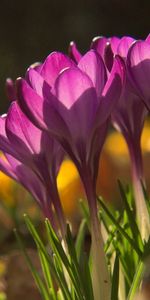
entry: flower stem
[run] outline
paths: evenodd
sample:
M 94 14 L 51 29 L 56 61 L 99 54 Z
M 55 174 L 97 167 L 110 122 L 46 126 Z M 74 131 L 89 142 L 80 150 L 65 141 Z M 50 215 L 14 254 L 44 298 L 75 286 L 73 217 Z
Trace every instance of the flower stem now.
M 133 188 L 135 199 L 136 210 L 137 218 L 139 224 L 139 228 L 141 233 L 142 239 L 147 241 L 149 237 L 150 233 L 150 220 L 146 203 L 144 196 L 142 187 L 141 180 L 143 181 L 144 176 L 143 175 L 142 153 L 141 152 L 140 142 L 135 146 L 129 146 L 129 150 L 131 161 L 131 169 L 132 176 Z
M 57 217 L 58 222 L 60 227 L 62 237 L 65 242 L 66 236 L 66 223 L 63 210 L 61 204 L 60 200 L 57 189 L 55 192 L 55 197 L 53 198 L 53 202 L 55 209 Z
M 56 182 L 52 181 L 50 185 L 48 185 L 48 188 L 47 188 L 49 192 L 50 197 L 52 200 L 56 214 L 56 215 L 60 229 L 61 233 L 61 237 L 65 242 L 66 238 L 66 223 L 64 214 L 61 203 L 60 198 L 59 196 Z
M 103 246 L 103 242 L 100 225 L 98 218 L 96 197 L 95 186 L 92 182 L 92 180 L 88 171 L 88 170 L 84 171 L 84 178 L 82 177 L 89 205 L 90 210 L 91 222 L 91 236 L 92 242 L 91 246 L 92 264 L 92 282 L 93 286 L 94 298 L 96 300 L 110 300 L 111 288 L 110 279 L 107 266 L 106 259 Z
M 51 203 L 48 203 L 48 200 L 47 203 L 43 203 L 42 206 L 42 210 L 46 218 L 48 218 L 52 226 L 55 231 L 57 230 L 57 226 L 56 221 L 54 215 L 54 214 Z M 49 199 L 49 195 L 47 195 L 47 199 Z

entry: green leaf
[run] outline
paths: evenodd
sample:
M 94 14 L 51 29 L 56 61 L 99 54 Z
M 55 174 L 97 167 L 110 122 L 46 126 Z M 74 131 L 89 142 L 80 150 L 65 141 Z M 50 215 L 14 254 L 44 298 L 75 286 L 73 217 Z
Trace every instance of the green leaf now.
M 76 241 L 75 245 L 77 258 L 80 263 L 81 258 L 82 260 L 82 256 L 84 245 L 85 234 L 86 232 L 87 224 L 85 219 L 83 219 L 80 225 Z
M 134 240 L 129 236 L 126 232 L 119 224 L 110 212 L 103 202 L 100 198 L 99 196 L 98 199 L 98 200 L 101 206 L 107 214 L 110 219 L 112 222 L 117 228 L 123 236 L 127 239 L 129 243 L 134 249 L 137 253 L 139 257 L 141 257 L 143 253 L 142 252 L 138 247 Z
M 38 250 L 38 251 L 40 259 L 43 272 L 43 276 L 44 275 L 47 287 L 48 290 L 50 294 L 52 299 L 54 300 L 58 300 L 57 299 L 55 291 L 53 284 L 51 275 L 50 270 L 49 264 L 46 259 L 43 253 L 40 249 L 39 247 Z
M 66 282 L 64 279 L 64 277 L 60 276 L 60 272 L 57 271 L 61 271 L 56 268 L 56 267 L 54 263 L 54 256 L 52 261 L 52 259 L 49 254 L 48 254 L 46 249 L 37 232 L 31 221 L 27 215 L 25 215 L 25 220 L 28 228 L 37 246 L 37 248 L 41 250 L 45 257 L 45 258 L 49 264 L 49 266 L 51 270 L 52 274 L 54 277 L 58 285 L 62 291 L 63 294 L 65 298 L 65 300 L 71 300 L 70 294 L 67 283 Z M 64 274 L 62 273 L 61 273 L 62 275 Z M 59 262 L 60 264 L 60 259 Z
M 50 245 L 52 249 L 55 254 L 59 255 L 59 256 L 64 264 L 67 270 L 70 268 L 70 263 L 66 254 L 63 248 L 61 243 L 53 229 L 48 219 L 46 219 L 45 222 L 47 233 L 48 238 L 50 243 Z M 67 251 L 67 248 L 65 244 L 66 249 Z
M 127 299 L 130 300 L 134 300 L 135 296 L 136 293 L 140 285 L 142 276 L 143 275 L 144 265 L 143 261 L 140 261 L 137 268 L 132 284 L 129 292 L 128 297 Z
M 144 248 L 140 232 L 137 225 L 134 214 L 133 213 L 130 208 L 127 198 L 127 197 L 124 190 L 122 185 L 120 181 L 118 179 L 118 183 L 120 191 L 121 196 L 125 207 L 128 218 L 130 228 L 132 233 L 132 237 L 133 237 L 135 242 L 137 243 L 137 247 L 139 247 L 142 253 L 144 249 Z
M 70 234 L 67 240 L 68 244 L 68 250 L 69 250 L 68 254 L 70 254 L 71 252 L 70 258 L 70 262 L 62 246 L 53 229 L 49 221 L 49 220 L 46 219 L 45 223 L 46 225 L 47 232 L 49 239 L 51 245 L 53 250 L 56 255 L 57 258 L 58 256 L 59 261 L 62 261 L 67 272 L 73 285 L 78 296 L 78 299 L 84 300 L 84 297 L 83 292 L 81 289 L 81 283 L 79 279 L 79 273 L 77 267 L 77 259 L 75 251 L 75 249 L 73 249 L 73 243 L 71 240 L 71 236 Z M 66 250 L 67 252 L 67 248 L 66 246 Z M 73 256 L 73 260 L 72 258 Z
M 70 257 L 71 268 L 74 275 L 75 281 L 78 287 L 79 291 L 80 297 L 84 299 L 84 295 L 86 294 L 86 289 L 85 291 L 84 286 L 82 280 L 80 267 L 77 258 L 76 251 L 74 243 L 69 226 L 68 224 L 67 229 L 67 241 L 68 249 Z

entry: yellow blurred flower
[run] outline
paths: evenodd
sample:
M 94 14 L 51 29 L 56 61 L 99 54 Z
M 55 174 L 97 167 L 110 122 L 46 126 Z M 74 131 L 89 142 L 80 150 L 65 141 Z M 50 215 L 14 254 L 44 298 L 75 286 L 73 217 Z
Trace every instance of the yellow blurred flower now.
M 149 152 L 150 152 L 150 122 L 148 121 L 146 122 L 145 123 L 145 124 L 142 135 L 141 141 L 142 149 L 144 153 Z
M 5 205 L 10 206 L 14 206 L 12 205 L 16 204 L 16 197 L 14 192 L 15 188 L 15 184 L 16 184 L 14 180 L 9 177 L 2 172 L 0 170 L 0 201 L 2 201 Z M 0 152 L 0 156 L 4 158 L 5 159 L 3 154 L 1 153 Z
M 77 200 L 83 196 L 83 191 L 81 181 L 77 170 L 75 166 L 72 161 L 68 160 L 64 160 L 61 166 L 57 179 L 58 188 L 61 201 L 64 211 L 67 216 L 71 216 L 76 210 L 77 212 Z
M 118 157 L 119 159 L 128 156 L 128 148 L 125 140 L 122 134 L 118 132 L 114 131 L 113 132 L 109 134 L 108 138 L 106 140 L 104 148 L 107 151 L 105 152 L 110 152 L 112 156 Z M 144 127 L 141 138 L 141 144 L 143 153 L 148 152 L 150 151 L 150 122 L 148 121 L 146 121 Z

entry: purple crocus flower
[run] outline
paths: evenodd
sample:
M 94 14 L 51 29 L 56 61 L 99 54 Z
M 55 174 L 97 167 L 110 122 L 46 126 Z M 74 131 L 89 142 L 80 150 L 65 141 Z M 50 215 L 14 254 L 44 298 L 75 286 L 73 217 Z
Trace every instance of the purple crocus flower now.
M 127 143 L 131 159 L 132 175 L 136 205 L 137 213 L 137 217 L 139 221 L 139 225 L 143 239 L 148 237 L 150 228 L 149 219 L 141 186 L 141 178 L 143 181 L 143 167 L 141 149 L 140 140 L 145 118 L 147 111 L 145 107 L 142 102 L 143 97 L 139 92 L 138 95 L 136 89 L 131 84 L 131 77 L 130 79 L 127 71 L 126 81 L 122 95 L 117 105 L 113 111 L 112 116 L 113 121 L 117 129 L 122 132 Z M 105 37 L 98 37 L 93 39 L 91 46 L 94 49 L 101 55 L 109 72 L 111 71 L 114 59 L 114 55 L 120 55 L 124 60 L 126 64 L 126 61 L 128 52 L 132 45 L 136 41 L 131 37 L 125 36 L 120 39 L 116 37 L 107 38 Z M 150 40 L 149 35 L 146 40 L 148 43 Z
M 147 110 L 142 101 L 142 98 L 137 93 L 135 89 L 131 85 L 129 76 L 128 71 L 126 71 L 127 75 L 126 77 L 126 81 L 123 92 L 119 100 L 117 105 L 112 113 L 112 119 L 115 126 L 119 131 L 121 131 L 127 143 L 131 160 L 131 166 L 133 185 L 136 204 L 137 216 L 139 223 L 139 225 L 143 239 L 147 239 L 149 235 L 150 225 L 147 211 L 142 190 L 141 184 L 141 180 L 143 180 L 143 166 L 141 148 L 141 135 L 144 124 L 144 121 L 147 114 Z M 119 42 L 115 52 L 121 56 L 126 64 L 128 52 L 133 43 L 135 42 L 133 38 L 129 37 L 123 37 Z
M 96 51 L 92 50 L 84 55 L 81 59 L 77 58 L 75 60 L 79 60 L 78 65 L 66 56 L 57 52 L 50 54 L 42 65 L 40 72 L 30 68 L 27 73 L 27 80 L 21 79 L 18 80 L 18 97 L 21 108 L 27 115 L 33 123 L 44 130 L 48 131 L 51 135 L 57 139 L 76 165 L 83 181 L 90 209 L 91 217 L 92 250 L 93 256 L 93 281 L 95 298 L 107 299 L 109 292 L 109 278 L 102 246 L 102 241 L 97 214 L 96 193 L 96 183 L 99 157 L 106 134 L 110 113 L 121 93 L 124 80 L 124 64 L 118 55 L 114 60 L 113 68 L 108 79 L 105 66 L 102 59 Z M 100 268 L 104 271 L 99 275 Z
M 130 79 L 132 85 L 139 98 L 140 98 L 143 102 L 149 111 L 150 109 L 150 96 L 149 85 L 150 63 L 150 38 L 149 35 L 145 41 L 138 41 L 133 44 L 130 48 L 127 58 L 127 66 Z M 144 204 L 143 206 L 140 202 L 139 207 L 140 210 L 141 208 L 141 218 L 145 224 L 141 224 L 147 229 L 149 235 L 150 229 L 150 222 L 149 218 L 148 213 L 146 215 L 146 205 L 144 200 L 143 199 Z M 137 198 L 142 193 L 141 191 L 141 187 L 140 184 L 138 188 L 137 186 Z M 138 170 L 135 173 L 135 181 L 137 176 Z M 143 180 L 142 176 L 141 177 Z
M 117 105 L 113 111 L 112 116 L 113 121 L 117 129 L 122 132 L 128 145 L 128 147 L 131 159 L 133 185 L 136 203 L 137 217 L 139 221 L 139 225 L 143 239 L 147 239 L 149 235 L 150 225 L 149 218 L 145 202 L 141 185 L 141 178 L 143 181 L 143 167 L 141 149 L 140 140 L 145 118 L 147 111 L 145 107 L 142 102 L 142 95 L 135 90 L 131 84 L 131 79 L 127 71 L 126 81 L 122 95 Z M 93 40 L 92 44 L 92 48 L 96 49 L 103 59 L 106 65 L 109 73 L 113 65 L 114 55 L 119 55 L 126 61 L 129 49 L 132 48 L 132 44 L 136 41 L 131 37 L 126 36 L 120 39 L 113 37 L 111 38 L 99 37 Z M 146 40 L 148 43 L 150 39 L 148 35 Z
M 65 225 L 63 213 L 58 194 L 56 183 L 56 177 L 63 158 L 63 151 L 60 145 L 54 139 L 50 138 L 46 132 L 43 132 L 32 124 L 26 116 L 21 110 L 17 102 L 12 102 L 7 115 L 0 118 L 0 149 L 5 153 L 7 160 L 7 164 L 1 160 L 0 164 L 6 173 L 24 185 L 33 195 L 40 204 L 45 215 L 53 222 L 52 206 L 54 206 L 63 235 L 65 234 Z
M 62 145 L 66 151 L 76 163 L 81 176 L 83 161 L 85 165 L 90 163 L 91 159 L 93 160 L 100 146 L 101 149 L 101 143 L 95 147 L 95 140 L 97 144 L 97 139 L 98 130 L 102 129 L 107 121 L 114 104 L 114 95 L 119 99 L 122 88 L 122 83 L 124 79 L 124 72 L 122 60 L 118 57 L 115 58 L 114 65 L 107 81 L 106 69 L 100 56 L 92 50 L 82 57 L 77 67 L 68 57 L 56 52 L 48 56 L 39 72 L 31 68 L 27 71 L 27 80 L 21 79 L 18 80 L 18 97 L 21 108 L 35 124 L 41 128 L 50 132 Z M 92 171 L 92 178 L 96 177 L 96 171 Z

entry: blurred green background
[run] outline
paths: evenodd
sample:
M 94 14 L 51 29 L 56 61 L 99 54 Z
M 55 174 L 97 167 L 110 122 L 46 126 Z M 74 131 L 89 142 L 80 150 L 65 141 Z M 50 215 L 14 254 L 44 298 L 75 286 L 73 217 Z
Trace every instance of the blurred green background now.
M 0 3 L 0 112 L 2 113 L 6 111 L 8 104 L 6 97 L 4 84 L 7 77 L 11 77 L 14 79 L 19 76 L 23 76 L 26 68 L 33 62 L 42 60 L 50 51 L 57 50 L 67 52 L 69 41 L 75 40 L 82 52 L 89 47 L 92 37 L 99 35 L 132 35 L 136 38 L 144 38 L 149 32 L 150 23 L 149 19 L 150 1 L 130 0 L 78 0 L 74 1 L 64 0 L 28 0 L 24 1 L 18 0 L 1 0 Z

